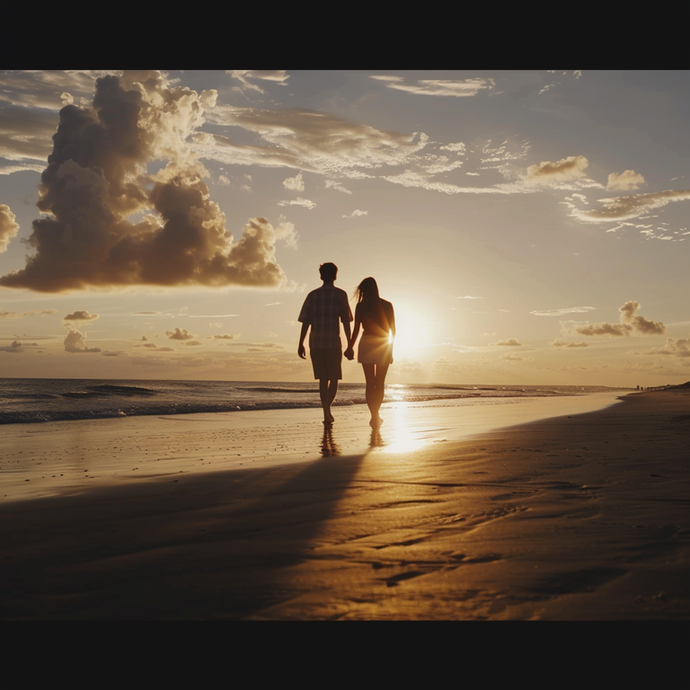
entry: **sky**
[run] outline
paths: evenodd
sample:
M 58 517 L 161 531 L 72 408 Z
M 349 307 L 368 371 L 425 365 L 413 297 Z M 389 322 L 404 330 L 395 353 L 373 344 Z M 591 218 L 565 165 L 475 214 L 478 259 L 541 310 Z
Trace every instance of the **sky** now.
M 336 284 L 351 296 L 362 278 L 374 276 L 382 297 L 394 304 L 398 330 L 389 383 L 655 386 L 690 381 L 690 315 L 687 308 L 690 243 L 690 71 L 616 71 L 550 70 L 510 71 L 259 70 L 5 71 L 0 71 L 0 377 L 294 381 L 312 380 L 310 362 L 298 359 L 299 310 L 308 292 L 320 286 L 318 265 L 331 261 L 340 267 Z M 364 380 L 359 364 L 343 361 L 344 382 Z

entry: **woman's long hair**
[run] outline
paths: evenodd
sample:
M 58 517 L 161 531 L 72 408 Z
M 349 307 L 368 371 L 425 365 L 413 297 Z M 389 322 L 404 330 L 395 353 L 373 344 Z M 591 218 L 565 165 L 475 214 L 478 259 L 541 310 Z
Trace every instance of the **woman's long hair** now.
M 373 277 L 367 277 L 359 284 L 355 290 L 355 294 L 357 297 L 357 304 L 361 304 L 363 315 L 371 319 L 376 322 L 380 321 L 382 312 L 380 304 L 380 298 L 377 283 Z

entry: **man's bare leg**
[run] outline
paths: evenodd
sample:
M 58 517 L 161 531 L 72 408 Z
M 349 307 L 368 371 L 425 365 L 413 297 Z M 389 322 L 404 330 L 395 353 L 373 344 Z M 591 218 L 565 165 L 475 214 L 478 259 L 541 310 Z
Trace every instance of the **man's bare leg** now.
M 332 424 L 334 420 L 330 410 L 332 404 L 336 396 L 338 387 L 338 380 L 319 379 L 319 389 L 321 402 L 324 413 L 324 424 Z

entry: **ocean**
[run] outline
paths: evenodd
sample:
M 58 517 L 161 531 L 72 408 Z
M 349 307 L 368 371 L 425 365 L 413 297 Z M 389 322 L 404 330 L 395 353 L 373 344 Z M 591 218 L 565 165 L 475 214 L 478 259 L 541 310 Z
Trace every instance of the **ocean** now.
M 55 421 L 137 416 L 300 408 L 319 408 L 318 383 L 227 381 L 130 380 L 2 378 L 0 382 L 0 424 L 35 423 Z M 466 399 L 469 405 L 474 399 L 570 396 L 618 390 L 630 390 L 601 386 L 549 386 L 391 384 L 386 386 L 385 402 L 411 402 Z M 364 383 L 341 383 L 335 406 L 366 404 Z

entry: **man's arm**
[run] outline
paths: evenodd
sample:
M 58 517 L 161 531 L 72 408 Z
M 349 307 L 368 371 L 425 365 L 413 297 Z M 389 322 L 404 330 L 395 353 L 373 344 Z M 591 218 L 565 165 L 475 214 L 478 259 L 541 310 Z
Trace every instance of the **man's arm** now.
M 305 350 L 304 343 L 309 327 L 309 323 L 302 323 L 298 347 L 297 351 L 300 358 L 306 359 L 306 355 Z
M 352 360 L 354 356 L 350 342 L 351 340 L 351 328 L 349 320 L 343 320 L 343 325 L 346 337 L 347 347 L 344 354 L 347 359 Z
M 354 351 L 353 349 L 354 341 L 358 332 L 359 325 L 357 321 L 355 323 L 355 329 L 354 334 L 355 338 L 352 337 L 351 333 L 350 322 L 352 319 L 352 315 L 346 300 L 347 308 L 347 319 L 344 315 L 342 319 L 347 341 L 347 346 L 344 355 L 348 360 L 354 359 Z

